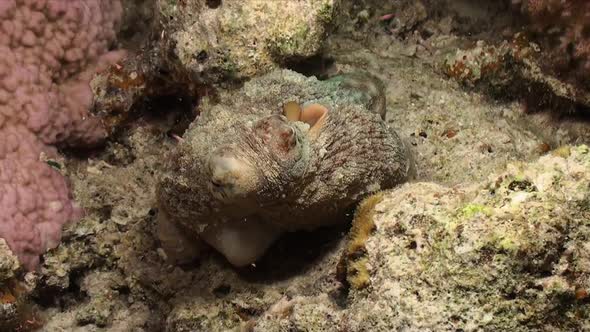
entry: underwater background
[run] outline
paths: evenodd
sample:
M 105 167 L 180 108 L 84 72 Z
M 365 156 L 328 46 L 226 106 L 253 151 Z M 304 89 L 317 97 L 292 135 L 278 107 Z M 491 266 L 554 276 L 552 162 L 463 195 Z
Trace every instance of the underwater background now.
M 0 331 L 590 331 L 590 2 L 579 0 L 99 0 L 0 0 Z

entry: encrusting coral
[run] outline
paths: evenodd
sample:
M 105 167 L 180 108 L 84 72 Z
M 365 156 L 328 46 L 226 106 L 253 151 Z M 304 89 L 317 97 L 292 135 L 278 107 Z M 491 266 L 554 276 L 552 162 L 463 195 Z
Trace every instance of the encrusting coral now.
M 411 162 L 404 144 L 394 131 L 383 121 L 382 116 L 385 112 L 376 105 L 384 105 L 374 100 L 385 91 L 354 89 L 359 86 L 380 86 L 376 84 L 353 84 L 353 80 L 373 80 L 369 75 L 347 75 L 322 82 L 284 69 L 251 81 L 237 94 L 226 96 L 221 104 L 205 108 L 202 114 L 184 136 L 183 140 L 169 158 L 170 162 L 158 188 L 160 224 L 168 229 L 183 228 L 168 246 L 177 255 L 198 242 L 197 235 L 226 256 L 233 265 L 240 266 L 252 263 L 260 257 L 279 235 L 287 231 L 310 230 L 342 221 L 345 213 L 357 202 L 370 193 L 393 187 L 406 179 L 411 169 Z M 163 246 L 171 237 L 167 231 Z M 182 236 L 187 230 L 195 236 Z
M 266 73 L 275 68 L 281 63 L 309 57 L 320 53 L 326 37 L 334 23 L 341 0 L 264 1 L 256 0 L 225 0 L 221 1 L 199 0 L 177 1 L 157 0 L 158 21 L 163 25 L 156 33 L 161 56 L 169 61 L 175 69 L 201 82 L 221 82 L 234 78 L 243 79 Z
M 73 202 L 65 179 L 54 167 L 59 168 L 59 164 L 51 161 L 58 156 L 54 146 L 80 146 L 96 144 L 105 137 L 105 132 L 99 120 L 91 116 L 88 112 L 93 100 L 89 82 L 93 73 L 120 59 L 125 54 L 121 51 L 107 51 L 115 37 L 115 29 L 123 12 L 119 0 L 99 0 L 77 1 L 62 0 L 44 1 L 5 0 L 0 2 L 0 93 L 0 201 L 0 237 L 4 238 L 26 268 L 33 269 L 38 263 L 40 254 L 59 242 L 62 227 L 66 222 L 78 219 L 82 213 L 81 209 Z
M 551 67 L 552 71 L 562 78 L 573 79 L 585 85 L 589 84 L 590 70 L 590 36 L 588 32 L 590 28 L 590 2 L 583 0 L 513 0 L 514 4 L 518 6 L 521 11 L 529 16 L 531 20 L 533 31 L 539 34 L 551 44 L 545 45 L 544 49 L 547 65 Z
M 574 84 L 569 84 L 543 72 L 539 59 L 540 53 L 535 50 L 536 45 L 529 42 L 523 33 L 519 33 L 510 41 L 504 41 L 495 45 L 480 40 L 471 48 L 464 50 L 460 49 L 446 57 L 441 67 L 442 71 L 448 76 L 469 87 L 480 87 L 495 96 L 503 98 L 520 98 L 524 100 L 530 109 L 540 109 L 545 108 L 558 109 L 565 113 L 570 113 L 575 111 L 577 105 L 590 105 L 590 92 Z
M 373 210 L 374 231 L 364 242 L 363 257 L 371 287 L 358 290 L 351 288 L 350 331 L 427 330 L 445 331 L 468 330 L 508 330 L 512 331 L 555 330 L 579 331 L 588 329 L 588 298 L 590 266 L 587 237 L 589 233 L 590 199 L 590 149 L 583 145 L 576 147 L 564 147 L 531 163 L 520 162 L 511 164 L 502 172 L 479 184 L 447 187 L 429 182 L 407 184 L 385 193 Z M 353 263 L 358 257 L 349 257 L 349 263 Z M 351 237 L 350 248 L 357 238 Z

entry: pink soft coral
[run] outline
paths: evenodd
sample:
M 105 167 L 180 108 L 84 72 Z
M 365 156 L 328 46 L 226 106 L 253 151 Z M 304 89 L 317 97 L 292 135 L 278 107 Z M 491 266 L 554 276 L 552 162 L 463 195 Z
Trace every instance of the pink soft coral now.
M 53 157 L 57 153 L 53 145 L 87 145 L 96 144 L 105 137 L 105 131 L 100 121 L 89 115 L 88 110 L 94 100 L 89 84 L 93 72 L 121 58 L 122 52 L 108 52 L 109 44 L 115 39 L 115 28 L 121 18 L 122 8 L 119 0 L 0 0 L 0 105 L 0 237 L 4 238 L 27 269 L 33 269 L 38 265 L 39 255 L 59 242 L 62 225 L 81 217 L 81 209 L 75 206 L 65 180 L 62 175 L 43 161 L 43 156 Z

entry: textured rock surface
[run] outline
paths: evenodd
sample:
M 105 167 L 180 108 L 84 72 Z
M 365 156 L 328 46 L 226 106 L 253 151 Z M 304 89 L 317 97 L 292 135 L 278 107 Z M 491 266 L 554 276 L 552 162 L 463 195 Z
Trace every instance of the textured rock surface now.
M 267 72 L 281 62 L 312 56 L 319 52 L 336 12 L 339 0 L 270 1 L 248 0 L 234 0 L 212 1 L 196 0 L 180 1 L 158 0 L 160 18 L 164 27 L 161 41 L 165 44 L 163 54 L 169 49 L 174 55 L 173 61 L 182 67 L 181 71 L 198 80 L 209 82 L 217 82 L 225 78 L 246 78 Z
M 590 81 L 590 36 L 587 35 L 590 28 L 590 3 L 582 0 L 511 0 L 517 7 L 530 18 L 531 24 L 530 29 L 537 33 L 543 49 L 543 59 L 544 69 L 563 80 L 577 84 L 588 92 L 588 85 Z
M 15 273 L 18 269 L 20 265 L 18 260 L 16 256 L 12 252 L 4 239 L 0 239 L 0 282 L 3 282 L 14 277 Z
M 123 141 L 110 145 L 102 159 L 93 159 L 71 168 L 74 195 L 81 201 L 88 212 L 78 223 L 68 225 L 64 228 L 63 243 L 46 255 L 39 273 L 42 285 L 39 290 L 49 292 L 49 300 L 52 305 L 45 313 L 47 319 L 45 331 L 86 331 L 90 329 L 100 331 L 159 331 L 153 324 L 158 323 L 161 315 L 145 315 L 158 312 L 147 307 L 165 303 L 158 293 L 147 289 L 158 289 L 161 281 L 145 280 L 144 274 L 158 257 L 157 247 L 140 247 L 146 242 L 153 246 L 153 240 L 143 232 L 152 232 L 150 214 L 154 203 L 155 171 L 160 168 L 161 154 L 170 147 L 171 141 L 159 134 L 147 135 L 158 130 L 141 128 L 137 130 L 129 130 L 130 135 Z M 148 276 L 167 279 L 185 287 L 184 278 L 172 277 L 173 273 L 159 273 L 168 269 L 163 265 L 156 265 L 160 272 L 150 271 Z M 79 302 L 79 306 L 62 306 L 60 300 Z M 72 298 L 68 289 L 79 288 L 84 290 Z M 52 296 L 52 292 L 60 293 L 59 297 Z
M 52 165 L 59 168 L 59 164 L 53 160 L 57 155 L 52 145 L 93 145 L 105 136 L 100 121 L 90 117 L 88 111 L 92 101 L 92 93 L 89 86 L 90 75 L 97 69 L 119 58 L 122 54 L 118 52 L 106 52 L 114 37 L 121 10 L 120 1 L 25 1 L 5 0 L 0 5 L 0 52 L 3 56 L 0 60 L 0 192 L 0 237 L 4 238 L 26 268 L 31 269 L 37 265 L 41 253 L 59 242 L 62 224 L 80 218 L 81 210 L 71 201 L 69 189 L 63 177 Z
M 581 106 L 590 107 L 590 91 L 578 85 L 567 83 L 543 71 L 540 62 L 540 58 L 543 54 L 537 45 L 528 41 L 523 34 L 518 34 L 510 41 L 504 41 L 497 45 L 490 45 L 483 41 L 478 41 L 474 47 L 456 52 L 447 57 L 442 65 L 442 70 L 449 76 L 470 87 L 477 86 L 500 98 L 520 98 L 525 101 L 530 112 L 537 110 L 550 109 L 565 113 L 573 113 Z
M 128 298 L 125 294 L 126 289 L 125 281 L 122 275 L 117 272 L 96 272 L 85 276 L 80 286 L 82 291 L 88 296 L 88 300 L 76 312 L 65 312 L 61 313 L 51 310 L 47 313 L 53 317 L 51 321 L 43 327 L 42 331 L 88 331 L 88 326 L 95 326 L 99 328 L 103 328 L 108 325 L 108 331 L 144 331 L 141 329 L 148 317 L 149 311 L 144 303 L 133 304 L 128 302 Z M 81 325 L 75 329 L 71 327 L 76 325 Z
M 590 26 L 590 5 L 586 1 L 522 0 L 512 0 L 513 8 L 526 15 L 516 15 L 511 16 L 512 26 L 507 26 L 497 38 L 475 39 L 469 46 L 463 45 L 444 61 L 443 71 L 462 82 L 472 86 L 477 85 L 490 92 L 497 98 L 517 98 L 525 101 L 528 113 L 548 110 L 559 113 L 573 113 L 586 112 L 590 105 L 589 73 L 590 67 L 590 40 L 586 32 Z M 558 122 L 555 118 L 552 122 Z
M 216 94 L 212 86 L 231 86 L 237 80 L 247 79 L 268 72 L 282 64 L 300 61 L 320 53 L 338 10 L 340 0 L 301 1 L 181 0 L 132 0 L 124 2 L 124 13 L 118 42 L 134 53 L 116 65 L 95 76 L 92 82 L 92 90 L 95 95 L 94 111 L 101 116 L 106 126 L 106 133 L 112 134 L 125 125 L 138 109 L 151 108 L 150 101 L 163 96 L 178 96 L 195 105 L 200 96 Z

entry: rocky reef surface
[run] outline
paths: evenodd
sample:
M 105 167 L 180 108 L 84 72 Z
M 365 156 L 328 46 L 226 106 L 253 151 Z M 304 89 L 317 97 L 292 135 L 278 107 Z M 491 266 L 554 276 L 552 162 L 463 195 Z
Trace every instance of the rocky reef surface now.
M 50 162 L 69 180 L 73 197 L 86 213 L 79 222 L 64 226 L 61 243 L 42 256 L 39 270 L 25 273 L 5 242 L 0 241 L 0 331 L 363 331 L 492 331 L 588 330 L 590 251 L 586 242 L 590 234 L 590 160 L 586 94 L 579 78 L 568 80 L 543 55 L 549 38 L 542 35 L 514 38 L 524 20 L 519 11 L 538 19 L 528 6 L 552 1 L 499 2 L 443 1 L 298 1 L 282 7 L 282 1 L 136 0 L 124 2 L 119 42 L 130 54 L 93 78 L 92 86 L 95 98 L 91 112 L 100 117 L 109 136 L 104 146 L 88 151 L 62 149 L 63 157 Z M 256 264 L 234 268 L 215 251 L 206 248 L 200 259 L 178 265 L 169 263 L 158 236 L 156 190 L 167 152 L 178 146 L 180 136 L 206 105 L 214 105 L 242 87 L 243 81 L 283 66 L 321 80 L 362 68 L 381 80 L 386 91 L 386 121 L 411 148 L 416 166 L 415 181 L 368 198 L 341 225 L 283 235 Z M 555 20 L 566 35 L 575 30 L 574 24 L 561 17 Z M 545 25 L 531 28 L 536 34 L 551 28 Z M 584 59 L 585 53 L 579 50 L 573 58 Z
M 589 259 L 587 239 L 589 228 L 590 149 L 587 145 L 572 148 L 563 148 L 532 163 L 511 163 L 501 172 L 476 185 L 447 187 L 430 182 L 408 184 L 397 190 L 381 194 L 370 216 L 358 215 L 354 223 L 372 223 L 374 231 L 365 239 L 364 252 L 349 257 L 365 266 L 364 272 L 350 275 L 351 285 L 363 286 L 352 290 L 349 296 L 351 307 L 344 311 L 350 330 L 359 331 L 367 330 L 380 331 L 409 329 L 414 330 L 497 330 L 527 331 L 540 329 L 582 331 L 589 328 L 587 291 L 588 287 Z M 351 233 L 351 241 L 358 241 L 356 234 Z
M 321 49 L 331 25 L 337 13 L 340 0 L 294 1 L 224 0 L 192 0 L 182 1 L 158 0 L 156 5 L 164 31 L 160 42 L 164 45 L 161 52 L 165 54 L 169 52 L 173 54 L 173 61 L 195 79 L 211 82 L 237 78 L 248 78 L 277 67 L 276 64 L 317 55 Z

